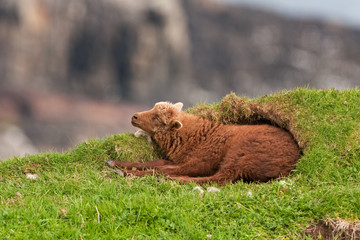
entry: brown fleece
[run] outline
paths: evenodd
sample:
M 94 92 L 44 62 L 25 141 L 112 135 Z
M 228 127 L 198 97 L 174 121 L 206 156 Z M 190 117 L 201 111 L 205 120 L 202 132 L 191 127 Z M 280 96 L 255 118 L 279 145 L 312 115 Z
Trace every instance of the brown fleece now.
M 167 160 L 157 160 L 145 163 L 137 163 L 113 161 L 113 166 L 129 169 L 128 173 L 140 176 L 154 173 L 148 169 L 155 169 L 155 171 L 169 176 L 173 179 L 183 182 L 195 182 L 199 184 L 213 182 L 221 185 L 241 179 L 245 181 L 265 181 L 287 175 L 293 170 L 300 156 L 298 147 L 291 134 L 280 128 L 270 125 L 224 125 L 220 123 L 209 121 L 181 111 L 182 103 L 173 104 L 166 102 L 159 102 L 151 110 L 135 114 L 132 119 L 132 124 L 148 133 L 159 146 L 161 150 L 166 156 Z M 137 167 L 138 170 L 129 170 Z

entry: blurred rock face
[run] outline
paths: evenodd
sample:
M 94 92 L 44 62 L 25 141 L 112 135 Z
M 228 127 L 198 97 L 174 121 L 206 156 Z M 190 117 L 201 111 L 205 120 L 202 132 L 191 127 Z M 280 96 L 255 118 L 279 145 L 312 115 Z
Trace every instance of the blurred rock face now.
M 214 101 L 230 91 L 250 96 L 256 96 L 287 88 L 308 85 L 312 87 L 323 88 L 334 87 L 342 89 L 356 86 L 360 75 L 360 50 L 357 46 L 360 41 L 359 31 L 350 30 L 339 26 L 302 20 L 293 20 L 254 10 L 224 5 L 207 0 L 159 0 L 155 1 L 139 0 L 85 0 L 63 1 L 41 0 L 3 0 L 0 9 L 0 53 L 1 87 L 13 89 L 22 88 L 47 91 L 60 91 L 64 93 L 78 93 L 96 98 L 135 101 L 142 103 L 150 103 L 160 100 L 181 100 L 188 104 L 193 104 L 203 100 Z
M 17 92 L 3 91 L 0 89 L 0 160 L 5 159 L 10 156 L 19 155 L 23 156 L 26 153 L 33 153 L 36 151 L 44 151 L 53 150 L 62 151 L 79 143 L 89 138 L 102 138 L 106 136 L 124 132 L 131 132 L 136 129 L 130 123 L 131 116 L 136 112 L 142 111 L 148 107 L 126 103 L 112 103 L 80 97 L 55 94 L 46 94 L 26 92 Z
M 3 64 L 3 74 L 0 85 L 9 88 L 31 88 L 35 90 L 58 91 L 82 94 L 104 99 L 116 99 L 135 100 L 139 102 L 154 100 L 155 96 L 164 98 L 173 91 L 181 89 L 188 84 L 190 53 L 190 44 L 186 26 L 187 22 L 180 1 L 113 0 L 93 1 L 84 0 L 72 1 L 33 0 L 26 1 L 17 0 L 8 0 L 1 8 L 0 25 L 6 26 L 6 30 L 0 33 L 0 39 L 7 45 L 1 50 L 5 53 L 0 60 Z
M 359 86 L 360 68 L 360 48 L 355 47 L 360 41 L 360 31 L 348 29 L 340 26 L 307 20 L 294 20 L 255 10 L 236 7 L 222 7 L 205 0 L 196 1 L 184 0 L 188 18 L 192 47 L 193 59 L 197 67 L 194 78 L 201 81 L 205 78 L 210 89 L 220 89 L 222 95 L 230 90 L 253 97 L 299 86 L 308 86 L 318 88 L 336 88 L 341 89 Z M 212 26 L 207 29 L 202 26 Z
M 32 154 L 36 152 L 36 150 L 29 139 L 25 134 L 22 129 L 14 125 L 6 125 L 0 124 L 0 161 L 16 155 L 22 157 L 25 153 Z

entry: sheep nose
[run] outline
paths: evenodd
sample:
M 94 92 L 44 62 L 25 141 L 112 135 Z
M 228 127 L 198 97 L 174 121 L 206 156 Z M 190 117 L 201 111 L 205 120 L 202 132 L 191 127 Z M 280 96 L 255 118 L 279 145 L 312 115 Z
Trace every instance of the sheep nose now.
M 133 120 L 137 120 L 138 119 L 138 115 L 136 114 L 134 114 L 132 118 Z

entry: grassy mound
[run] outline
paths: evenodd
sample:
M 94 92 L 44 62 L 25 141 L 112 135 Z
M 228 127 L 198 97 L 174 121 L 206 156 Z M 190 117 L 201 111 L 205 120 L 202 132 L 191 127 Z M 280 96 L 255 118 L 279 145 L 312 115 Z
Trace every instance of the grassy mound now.
M 157 182 L 156 177 L 150 176 L 141 178 L 121 177 L 105 167 L 104 163 L 106 159 L 119 159 L 131 161 L 144 161 L 160 157 L 155 145 L 150 144 L 143 138 L 137 139 L 131 134 L 121 134 L 101 140 L 90 140 L 65 153 L 47 153 L 11 159 L 0 164 L 0 236 L 4 239 L 191 239 L 257 239 L 310 238 L 320 233 L 308 231 L 323 221 L 336 222 L 338 218 L 350 223 L 360 218 L 360 193 L 359 182 L 360 160 L 360 90 L 356 89 L 347 91 L 296 89 L 254 99 L 238 97 L 234 94 L 227 95 L 221 102 L 211 105 L 197 105 L 187 111 L 212 120 L 235 124 L 269 122 L 291 131 L 302 150 L 303 155 L 293 173 L 289 177 L 266 183 L 246 183 L 240 182 L 219 188 L 220 192 L 205 192 L 201 195 L 198 191 L 194 190 L 195 184 L 182 185 L 172 181 Z

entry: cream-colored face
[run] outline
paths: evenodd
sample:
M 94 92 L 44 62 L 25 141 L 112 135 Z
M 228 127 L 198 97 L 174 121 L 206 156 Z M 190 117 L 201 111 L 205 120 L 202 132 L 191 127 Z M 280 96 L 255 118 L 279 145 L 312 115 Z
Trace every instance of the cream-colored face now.
M 136 113 L 133 116 L 131 120 L 132 125 L 141 129 L 151 135 L 155 134 L 157 132 L 161 132 L 180 129 L 182 127 L 182 123 L 178 119 L 179 116 L 182 110 L 183 105 L 181 102 L 174 104 L 167 102 L 158 102 L 152 109 L 147 111 Z

